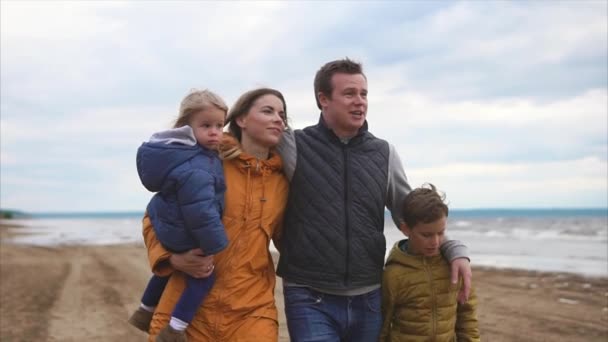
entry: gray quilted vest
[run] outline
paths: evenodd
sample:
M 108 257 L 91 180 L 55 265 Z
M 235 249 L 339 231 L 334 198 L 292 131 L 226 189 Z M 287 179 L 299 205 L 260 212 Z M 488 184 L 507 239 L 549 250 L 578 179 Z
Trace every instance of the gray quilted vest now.
M 381 283 L 386 246 L 385 238 L 383 234 L 385 201 L 388 177 L 389 144 L 385 141 L 377 138 L 367 131 L 367 122 L 346 145 L 320 119 L 319 124 L 295 132 L 297 151 L 297 164 L 290 186 L 290 193 L 284 220 L 280 259 L 277 272 L 286 281 L 324 289 L 347 290 Z

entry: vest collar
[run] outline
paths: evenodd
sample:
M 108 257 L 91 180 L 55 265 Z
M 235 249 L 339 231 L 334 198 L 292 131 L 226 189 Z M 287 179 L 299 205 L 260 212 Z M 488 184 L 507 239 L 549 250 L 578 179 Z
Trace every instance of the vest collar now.
M 317 125 L 321 130 L 323 132 L 332 138 L 341 143 L 341 139 L 335 134 L 331 128 L 329 128 L 321 112 L 319 119 L 319 121 Z M 353 141 L 355 138 L 359 137 L 364 134 L 368 131 L 368 124 L 366 119 L 364 123 L 360 129 L 359 129 L 357 134 L 351 138 L 350 139 L 349 141 Z

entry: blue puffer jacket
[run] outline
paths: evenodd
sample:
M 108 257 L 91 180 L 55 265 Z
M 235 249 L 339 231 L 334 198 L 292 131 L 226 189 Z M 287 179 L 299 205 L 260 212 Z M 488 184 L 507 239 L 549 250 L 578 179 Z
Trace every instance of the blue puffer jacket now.
M 222 164 L 216 153 L 197 145 L 191 127 L 185 126 L 180 128 L 156 133 L 149 142 L 143 143 L 137 152 L 137 167 L 140 180 L 148 190 L 156 193 L 146 207 L 158 238 L 165 248 L 173 252 L 181 252 L 200 247 L 205 254 L 216 254 L 227 246 L 228 242 L 221 219 L 224 203 L 225 185 Z

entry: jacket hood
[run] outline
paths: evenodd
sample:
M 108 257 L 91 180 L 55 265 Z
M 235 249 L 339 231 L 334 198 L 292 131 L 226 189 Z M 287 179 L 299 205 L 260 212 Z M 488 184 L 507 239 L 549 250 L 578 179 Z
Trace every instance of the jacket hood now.
M 397 242 L 392 249 L 387 260 L 386 265 L 396 264 L 404 266 L 411 268 L 420 269 L 424 269 L 426 265 L 438 263 L 441 263 L 443 257 L 440 255 L 429 257 L 415 255 L 409 254 L 404 251 L 408 249 L 407 248 L 408 239 L 404 239 Z
M 136 160 L 138 173 L 142 183 L 149 191 L 154 192 L 161 191 L 170 173 L 178 166 L 184 163 L 198 154 L 202 153 L 208 155 L 213 155 L 213 152 L 198 145 L 190 127 L 186 126 L 156 133 L 151 138 L 149 142 L 145 142 L 138 148 Z
M 235 159 L 234 161 L 240 170 L 244 173 L 250 172 L 259 173 L 266 175 L 276 172 L 281 172 L 283 167 L 282 159 L 274 149 L 271 149 L 270 157 L 266 160 L 260 160 L 253 156 L 247 153 L 242 151 L 242 148 L 239 142 L 234 136 L 229 133 L 224 133 L 224 134 L 220 148 L 220 155 L 222 159 Z

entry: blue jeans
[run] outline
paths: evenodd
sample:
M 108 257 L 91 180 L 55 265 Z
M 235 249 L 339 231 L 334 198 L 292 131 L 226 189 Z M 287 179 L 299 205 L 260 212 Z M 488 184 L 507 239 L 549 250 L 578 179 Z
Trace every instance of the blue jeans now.
M 381 292 L 380 288 L 365 294 L 356 296 L 341 296 L 322 293 L 306 287 L 284 286 L 285 310 L 290 338 L 292 342 L 326 341 L 331 342 L 374 342 L 378 340 L 382 325 L 381 302 Z

